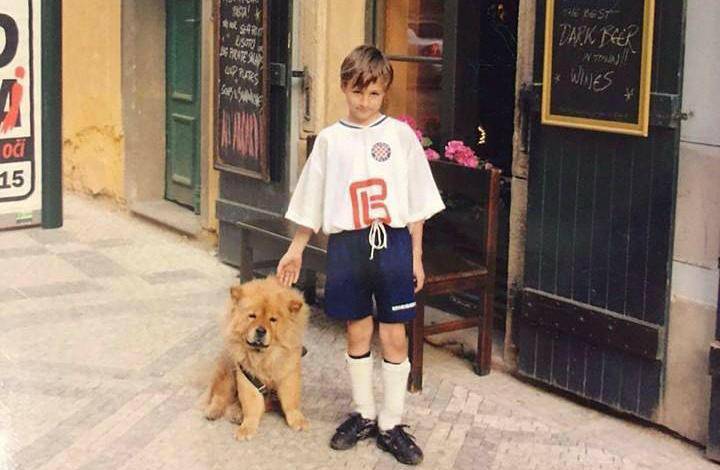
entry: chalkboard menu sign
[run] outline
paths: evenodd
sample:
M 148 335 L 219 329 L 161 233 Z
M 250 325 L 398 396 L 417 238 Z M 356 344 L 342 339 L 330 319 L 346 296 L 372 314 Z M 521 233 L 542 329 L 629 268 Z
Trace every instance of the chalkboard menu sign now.
M 646 136 L 648 132 L 654 10 L 654 0 L 547 0 L 542 105 L 542 123 L 546 124 Z
M 215 167 L 220 170 L 233 172 L 269 181 L 269 171 L 267 145 L 268 121 L 268 80 L 266 63 L 264 54 L 267 50 L 267 0 L 216 0 L 215 19 L 216 41 L 217 45 L 215 69 L 216 86 L 215 91 Z

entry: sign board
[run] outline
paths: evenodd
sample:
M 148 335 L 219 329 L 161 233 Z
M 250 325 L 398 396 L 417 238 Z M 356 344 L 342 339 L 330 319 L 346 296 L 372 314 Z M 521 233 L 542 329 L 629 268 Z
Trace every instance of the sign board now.
M 644 136 L 648 134 L 654 12 L 654 0 L 547 0 L 545 28 L 542 110 L 542 123 L 553 125 Z
M 3 2 L 0 6 L 0 228 L 39 223 L 42 206 L 40 157 L 42 153 L 41 144 L 41 82 L 40 45 L 41 39 L 40 0 L 19 0 L 10 2 Z
M 270 177 L 267 146 L 268 126 L 269 119 L 268 106 L 269 83 L 265 55 L 267 49 L 267 0 L 216 0 L 215 27 L 216 31 L 215 136 L 215 167 L 220 170 L 228 171 L 269 181 Z

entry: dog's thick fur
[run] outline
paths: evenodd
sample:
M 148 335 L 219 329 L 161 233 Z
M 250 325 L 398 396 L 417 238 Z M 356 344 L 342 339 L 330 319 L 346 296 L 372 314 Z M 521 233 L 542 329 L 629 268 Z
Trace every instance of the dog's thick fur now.
M 306 430 L 309 424 L 300 410 L 301 392 L 301 361 L 303 338 L 309 314 L 309 309 L 299 291 L 281 285 L 274 277 L 251 281 L 231 288 L 231 296 L 223 327 L 224 348 L 220 355 L 213 380 L 210 385 L 205 413 L 207 419 L 214 420 L 228 413 L 230 420 L 241 424 L 236 433 L 236 439 L 245 440 L 255 435 L 261 418 L 265 410 L 265 398 L 240 369 L 238 365 L 258 379 L 270 389 L 276 392 L 287 423 L 293 430 Z

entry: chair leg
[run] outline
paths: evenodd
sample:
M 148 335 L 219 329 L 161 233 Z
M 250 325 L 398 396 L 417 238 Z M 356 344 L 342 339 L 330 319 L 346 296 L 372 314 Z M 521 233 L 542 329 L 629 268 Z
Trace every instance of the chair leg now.
M 311 270 L 307 270 L 303 282 L 303 292 L 305 300 L 308 305 L 315 305 L 317 302 L 316 296 L 317 278 L 317 273 Z
M 410 324 L 409 339 L 409 355 L 411 364 L 411 368 L 408 383 L 408 391 L 413 393 L 422 391 L 423 356 L 424 336 L 424 302 L 416 297 L 416 316 Z
M 479 375 L 486 375 L 490 373 L 491 368 L 492 346 L 493 307 L 493 289 L 489 290 L 484 290 L 482 296 L 482 316 L 479 320 L 478 331 L 478 339 L 476 360 L 475 367 L 475 372 Z

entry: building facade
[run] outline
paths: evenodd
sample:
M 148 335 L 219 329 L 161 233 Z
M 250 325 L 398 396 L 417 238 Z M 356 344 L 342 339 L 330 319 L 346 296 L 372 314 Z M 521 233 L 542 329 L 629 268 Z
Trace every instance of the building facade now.
M 718 72 L 720 48 L 712 28 L 720 16 L 720 7 L 697 0 L 656 0 L 649 137 L 645 138 L 544 126 L 539 117 L 543 62 L 543 30 L 548 0 L 441 1 L 419 0 L 329 0 L 245 2 L 261 9 L 265 21 L 267 78 L 267 171 L 263 178 L 250 176 L 218 158 L 222 129 L 218 116 L 221 40 L 223 11 L 214 0 L 71 0 L 63 3 L 64 187 L 112 198 L 137 213 L 190 233 L 217 233 L 223 260 L 236 265 L 241 240 L 234 225 L 252 214 L 281 215 L 306 157 L 306 139 L 343 115 L 344 103 L 338 80 L 339 64 L 347 52 L 360 43 L 376 43 L 392 58 L 396 73 L 387 113 L 411 116 L 440 152 L 445 141 L 457 139 L 472 145 L 478 154 L 503 169 L 507 188 L 507 238 L 502 264 L 507 266 L 508 298 L 505 359 L 518 373 L 658 423 L 700 443 L 707 442 L 711 384 L 707 358 L 715 335 L 720 245 L 720 168 L 718 98 L 709 91 Z M 543 312 L 528 313 L 526 299 L 534 294 L 597 317 L 601 328 L 627 328 L 634 338 L 648 338 L 642 348 L 614 333 L 598 338 L 574 333 L 576 319 L 559 320 L 559 327 L 537 325 L 548 318 Z M 601 236 L 606 238 L 606 270 L 588 253 L 586 271 L 581 246 L 597 247 Z M 581 182 L 605 175 L 609 168 L 616 170 L 585 199 Z M 563 213 L 588 214 L 607 205 L 609 217 L 584 219 L 575 215 L 569 224 Z M 649 195 L 644 206 L 620 204 L 644 186 Z M 595 275 L 605 276 L 602 299 L 594 297 Z M 571 183 L 578 197 L 552 190 Z M 529 347 L 541 351 L 547 345 L 549 354 L 528 357 Z M 638 156 L 626 157 L 622 149 L 638 146 Z M 552 257 L 552 281 L 542 274 Z M 573 375 L 577 357 L 582 357 L 582 373 Z M 596 379 L 602 384 L 596 393 L 586 385 Z M 617 228 L 612 221 L 622 220 L 626 228 Z M 620 150 L 603 154 L 606 145 Z M 607 233 L 597 228 L 607 219 Z M 573 377 L 584 385 L 574 389 Z M 612 253 L 618 253 L 618 273 Z M 583 156 L 593 153 L 593 163 Z

